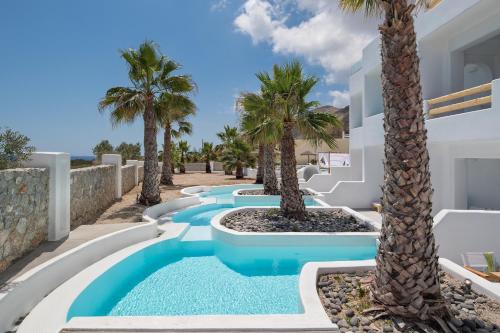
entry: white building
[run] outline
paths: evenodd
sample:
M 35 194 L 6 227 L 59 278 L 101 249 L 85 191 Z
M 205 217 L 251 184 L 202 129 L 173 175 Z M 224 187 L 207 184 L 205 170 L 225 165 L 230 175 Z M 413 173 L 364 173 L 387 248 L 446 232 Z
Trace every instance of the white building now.
M 434 200 L 434 215 L 443 209 L 477 209 L 500 210 L 500 4 L 498 0 L 436 0 L 434 7 L 418 14 L 415 25 L 421 62 L 421 79 L 427 115 L 428 145 L 430 151 L 432 182 L 435 189 Z M 365 208 L 380 200 L 383 175 L 383 104 L 381 82 L 380 40 L 377 38 L 364 49 L 361 61 L 354 66 L 350 79 L 351 108 L 350 113 L 350 143 L 351 167 L 332 169 L 332 175 L 315 175 L 306 186 L 326 193 L 326 202 L 335 205 L 346 205 L 357 208 Z

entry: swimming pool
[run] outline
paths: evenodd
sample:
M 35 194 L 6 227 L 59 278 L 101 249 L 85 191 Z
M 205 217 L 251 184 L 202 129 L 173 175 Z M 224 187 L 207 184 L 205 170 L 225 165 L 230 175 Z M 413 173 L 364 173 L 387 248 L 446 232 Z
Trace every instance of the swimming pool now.
M 206 204 L 185 209 L 173 216 L 173 223 L 189 223 L 187 230 L 179 238 L 162 241 L 149 246 L 129 256 L 103 273 L 86 287 L 74 301 L 67 314 L 67 320 L 74 317 L 97 316 L 179 316 L 220 314 L 225 315 L 282 314 L 299 314 L 303 312 L 298 290 L 298 279 L 301 267 L 306 263 L 312 261 L 350 260 L 373 259 L 376 252 L 375 239 L 368 239 L 366 243 L 356 245 L 288 246 L 272 247 L 236 246 L 212 239 L 210 221 L 212 217 L 234 206 L 230 204 Z M 236 189 L 215 189 L 212 195 L 223 195 Z

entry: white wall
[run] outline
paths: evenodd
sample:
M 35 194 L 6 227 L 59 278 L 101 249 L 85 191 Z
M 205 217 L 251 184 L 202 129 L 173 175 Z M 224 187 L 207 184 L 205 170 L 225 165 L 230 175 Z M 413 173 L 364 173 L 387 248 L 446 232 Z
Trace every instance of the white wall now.
M 500 210 L 500 159 L 465 159 L 466 173 L 466 186 L 468 209 L 481 209 Z
M 374 115 L 383 113 L 384 108 L 382 92 L 381 69 L 379 65 L 376 69 L 370 72 L 365 75 L 365 84 L 364 95 L 365 99 L 364 106 L 364 116 L 369 117 Z
M 499 239 L 500 231 L 500 211 L 484 211 L 444 210 L 435 216 L 434 221 L 434 233 L 436 241 L 439 246 L 438 253 L 440 257 L 446 258 L 462 266 L 461 254 L 468 252 L 495 252 L 497 262 L 499 261 L 500 255 L 500 243 Z

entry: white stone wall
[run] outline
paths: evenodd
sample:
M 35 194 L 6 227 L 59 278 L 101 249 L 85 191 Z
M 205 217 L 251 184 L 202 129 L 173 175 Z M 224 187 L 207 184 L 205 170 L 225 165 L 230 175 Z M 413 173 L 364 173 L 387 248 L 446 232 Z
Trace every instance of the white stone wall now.
M 0 272 L 4 271 L 10 264 L 14 260 L 20 257 L 27 252 L 35 248 L 43 241 L 47 239 L 49 214 L 48 210 L 49 192 L 49 170 L 41 168 L 29 168 L 27 169 L 12 169 L 0 171 Z
M 122 194 L 124 194 L 130 191 L 131 190 L 135 187 L 135 165 L 125 165 L 127 166 L 122 166 Z
M 72 229 L 82 224 L 92 223 L 98 216 L 114 202 L 116 193 L 115 166 L 105 165 L 91 167 L 71 170 L 71 201 L 70 205 L 71 219 L 71 227 Z

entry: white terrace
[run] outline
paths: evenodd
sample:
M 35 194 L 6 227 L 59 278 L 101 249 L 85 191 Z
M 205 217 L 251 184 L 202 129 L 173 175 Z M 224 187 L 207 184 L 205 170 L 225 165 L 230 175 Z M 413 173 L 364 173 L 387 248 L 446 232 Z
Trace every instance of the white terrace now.
M 471 227 L 476 231 L 478 239 L 474 242 L 465 236 L 459 241 L 470 250 L 475 246 L 478 251 L 495 250 L 500 253 L 500 243 L 491 234 L 500 235 L 500 215 L 485 214 L 485 210 L 500 210 L 500 19 L 500 8 L 498 0 L 443 0 L 433 2 L 432 6 L 418 15 L 416 23 L 423 95 L 427 120 L 428 146 L 430 152 L 432 181 L 435 190 L 434 199 L 434 212 L 436 222 L 452 223 L 459 234 L 467 235 Z M 353 67 L 350 82 L 351 109 L 350 114 L 350 143 L 351 167 L 333 167 L 330 175 L 314 175 L 304 186 L 323 193 L 325 202 L 332 205 L 344 205 L 356 208 L 366 208 L 379 201 L 381 196 L 380 186 L 383 181 L 383 106 L 381 78 L 380 42 L 378 38 L 364 48 L 362 59 Z M 468 211 L 466 219 L 456 219 L 457 214 Z

